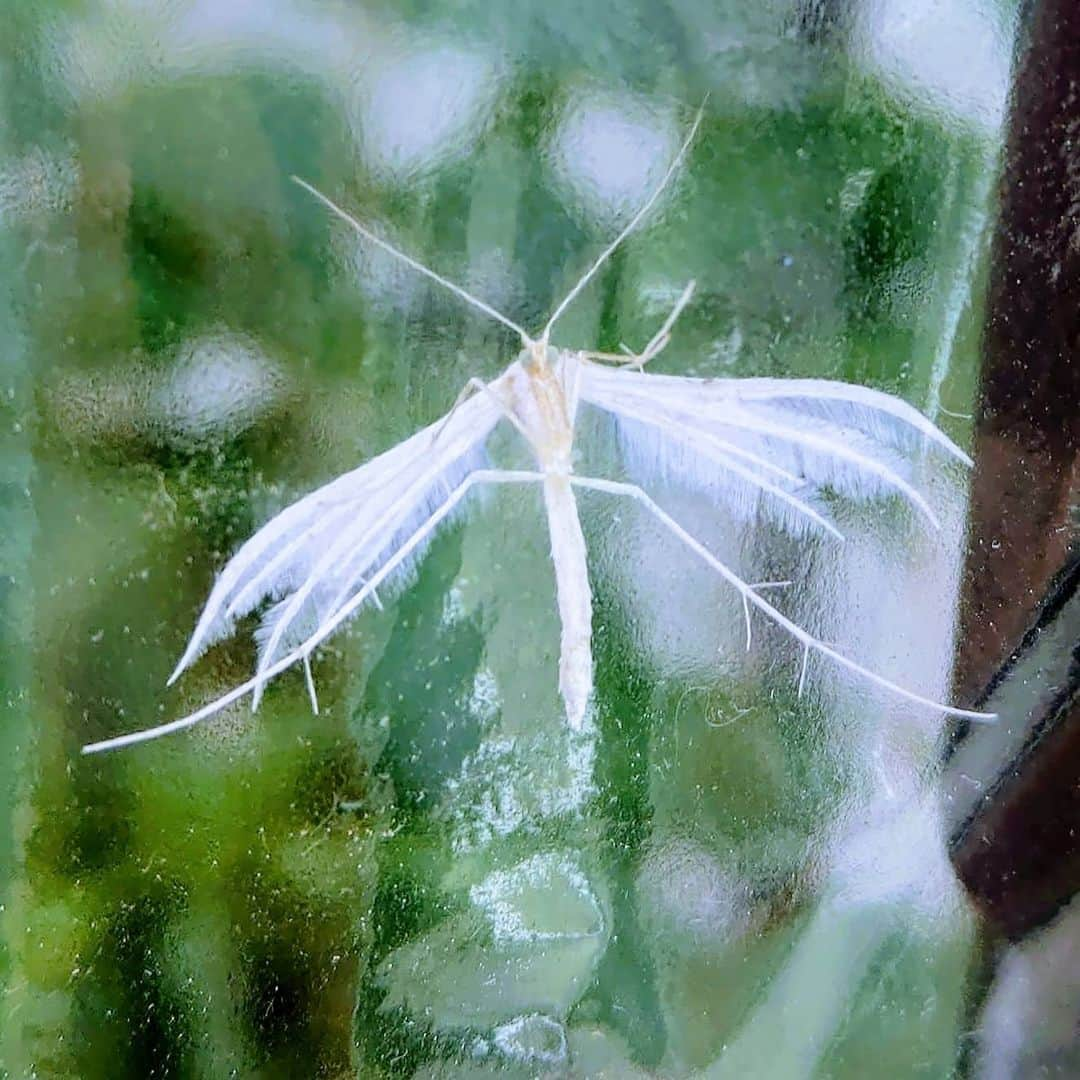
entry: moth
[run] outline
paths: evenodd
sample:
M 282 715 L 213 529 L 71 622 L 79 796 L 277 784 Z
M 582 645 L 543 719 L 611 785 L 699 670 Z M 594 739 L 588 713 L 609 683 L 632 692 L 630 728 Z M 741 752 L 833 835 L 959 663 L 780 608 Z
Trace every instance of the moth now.
M 570 728 L 583 727 L 593 690 L 592 596 L 576 492 L 590 491 L 637 502 L 694 556 L 736 591 L 742 602 L 749 647 L 753 610 L 787 632 L 803 649 L 797 688 L 802 692 L 811 655 L 818 655 L 900 698 L 954 717 L 985 721 L 988 715 L 934 701 L 879 675 L 808 632 L 762 595 L 766 586 L 748 583 L 688 531 L 639 484 L 579 474 L 573 468 L 576 418 L 582 405 L 602 411 L 637 439 L 647 440 L 681 480 L 708 495 L 747 500 L 791 529 L 844 537 L 816 495 L 825 487 L 852 498 L 899 495 L 932 526 L 938 525 L 933 509 L 904 474 L 904 462 L 924 449 L 970 465 L 969 457 L 916 409 L 896 397 L 860 386 L 818 379 L 703 379 L 653 374 L 644 369 L 668 345 L 675 322 L 694 294 L 691 281 L 644 350 L 617 354 L 557 348 L 549 341 L 555 324 L 620 244 L 640 225 L 678 169 L 702 121 L 702 109 L 652 194 L 570 290 L 536 337 L 488 304 L 387 243 L 305 180 L 292 178 L 362 237 L 517 334 L 523 348 L 504 373 L 490 383 L 472 377 L 447 416 L 289 506 L 246 541 L 222 570 L 169 685 L 209 646 L 231 633 L 237 621 L 270 599 L 256 635 L 260 650 L 253 677 L 181 719 L 86 745 L 84 754 L 122 747 L 191 727 L 249 694 L 256 709 L 268 681 L 299 662 L 303 667 L 313 711 L 319 712 L 310 662 L 314 649 L 367 604 L 381 606 L 380 592 L 399 587 L 437 529 L 480 486 L 519 485 L 539 487 L 547 515 L 560 624 L 559 689 Z M 484 445 L 503 422 L 512 425 L 531 451 L 535 469 L 495 469 L 486 464 Z

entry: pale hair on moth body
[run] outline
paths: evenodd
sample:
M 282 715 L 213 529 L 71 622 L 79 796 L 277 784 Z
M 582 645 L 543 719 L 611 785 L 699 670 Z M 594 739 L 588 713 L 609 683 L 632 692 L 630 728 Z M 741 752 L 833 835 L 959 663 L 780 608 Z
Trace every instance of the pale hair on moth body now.
M 577 410 L 583 401 L 655 443 L 659 460 L 680 461 L 685 479 L 705 493 L 766 509 L 785 528 L 844 538 L 821 504 L 811 505 L 805 493 L 828 486 L 849 497 L 897 494 L 936 528 L 938 519 L 922 494 L 903 475 L 903 455 L 925 447 L 970 466 L 969 457 L 916 409 L 891 395 L 859 386 L 818 379 L 705 379 L 647 374 L 644 367 L 667 345 L 675 321 L 693 296 L 694 282 L 688 283 L 664 323 L 640 354 L 558 349 L 549 342 L 555 323 L 622 242 L 637 228 L 676 173 L 702 121 L 704 102 L 681 146 L 652 194 L 563 299 L 536 338 L 488 304 L 386 242 L 306 181 L 292 178 L 364 238 L 519 335 L 523 349 L 504 373 L 491 382 L 470 378 L 448 415 L 396 446 L 287 507 L 243 545 L 220 573 L 187 648 L 169 680 L 170 684 L 210 645 L 231 633 L 236 620 L 273 598 L 256 636 L 260 647 L 255 676 L 183 718 L 86 745 L 84 754 L 121 747 L 191 727 L 250 693 L 256 709 L 267 681 L 299 662 L 303 665 L 313 710 L 319 712 L 309 660 L 314 650 L 365 603 L 381 606 L 379 587 L 401 582 L 434 532 L 478 485 L 541 485 L 547 517 L 561 628 L 559 686 L 569 727 L 582 729 L 593 693 L 592 598 L 575 489 L 633 499 L 741 597 L 749 646 L 755 609 L 797 641 L 803 650 L 797 690 L 803 692 L 809 659 L 814 653 L 906 701 L 958 718 L 985 722 L 993 715 L 951 706 L 911 691 L 860 664 L 797 624 L 760 594 L 788 582 L 748 583 L 709 550 L 637 484 L 575 474 L 572 464 Z M 487 468 L 482 457 L 485 442 L 503 419 L 514 427 L 532 450 L 535 470 Z

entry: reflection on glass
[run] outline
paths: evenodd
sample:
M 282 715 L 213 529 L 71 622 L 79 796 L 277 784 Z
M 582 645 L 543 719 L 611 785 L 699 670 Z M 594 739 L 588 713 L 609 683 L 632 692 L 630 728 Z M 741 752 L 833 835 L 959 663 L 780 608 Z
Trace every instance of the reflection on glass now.
M 429 169 L 468 152 L 499 88 L 495 64 L 476 49 L 465 49 L 450 42 L 420 42 L 410 39 L 405 30 L 397 30 L 388 40 L 403 47 L 382 50 L 371 69 L 357 72 L 359 82 L 356 124 L 363 159 L 372 172 L 406 184 L 422 170 Z
M 682 136 L 673 117 L 660 115 L 643 100 L 623 99 L 601 93 L 580 92 L 571 98 L 553 136 L 551 151 L 553 171 L 565 190 L 569 206 L 589 223 L 611 232 L 623 225 L 655 189 L 677 149 Z

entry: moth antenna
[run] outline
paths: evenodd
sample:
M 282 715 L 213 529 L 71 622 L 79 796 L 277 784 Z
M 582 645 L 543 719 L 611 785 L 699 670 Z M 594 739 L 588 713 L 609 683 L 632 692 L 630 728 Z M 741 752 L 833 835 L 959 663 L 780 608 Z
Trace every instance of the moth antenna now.
M 699 128 L 709 95 L 705 94 L 688 133 L 658 185 L 628 223 L 577 282 L 551 315 L 541 335 L 541 340 L 546 341 L 555 323 L 597 272 L 619 246 L 638 226 L 663 192 L 680 165 Z
M 491 318 L 517 333 L 526 347 L 533 341 L 523 328 L 482 300 L 474 296 L 462 287 L 447 279 L 381 238 L 358 221 L 350 214 L 304 179 L 294 175 L 290 178 L 311 194 L 333 213 L 352 227 L 359 235 L 421 274 L 436 282 Z

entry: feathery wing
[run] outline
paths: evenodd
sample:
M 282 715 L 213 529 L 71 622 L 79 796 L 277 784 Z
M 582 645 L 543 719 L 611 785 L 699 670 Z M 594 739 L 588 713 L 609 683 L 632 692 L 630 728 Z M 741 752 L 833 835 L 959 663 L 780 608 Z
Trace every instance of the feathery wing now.
M 971 459 L 911 405 L 883 392 L 839 382 L 808 379 L 700 379 L 649 374 L 582 363 L 580 399 L 616 417 L 630 466 L 653 474 L 674 475 L 696 487 L 717 492 L 737 511 L 752 514 L 760 506 L 796 534 L 815 528 L 840 536 L 817 495 L 826 486 L 852 498 L 898 493 L 936 526 L 937 520 L 927 501 L 910 481 L 912 455 L 931 446 L 968 465 Z
M 265 614 L 257 636 L 260 645 L 259 670 L 264 671 L 298 642 L 331 618 L 355 590 L 385 562 L 447 492 L 478 465 L 486 439 L 503 414 L 492 394 L 479 394 L 458 405 L 451 414 L 356 469 L 341 476 L 283 510 L 242 545 L 218 577 L 190 641 L 169 681 L 173 682 L 208 646 L 231 633 L 236 621 L 268 598 L 277 601 Z M 410 563 L 402 563 L 388 580 L 390 585 L 406 576 Z

